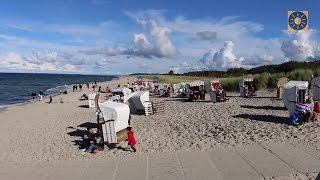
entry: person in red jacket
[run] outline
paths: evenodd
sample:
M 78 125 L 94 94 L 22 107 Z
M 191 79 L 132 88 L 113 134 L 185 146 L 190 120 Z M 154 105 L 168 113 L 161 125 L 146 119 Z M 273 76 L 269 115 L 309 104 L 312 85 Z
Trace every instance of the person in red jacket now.
M 130 145 L 133 151 L 136 152 L 136 147 L 135 149 L 136 141 L 134 135 L 134 133 L 132 131 L 132 127 L 127 127 L 127 135 L 128 145 Z

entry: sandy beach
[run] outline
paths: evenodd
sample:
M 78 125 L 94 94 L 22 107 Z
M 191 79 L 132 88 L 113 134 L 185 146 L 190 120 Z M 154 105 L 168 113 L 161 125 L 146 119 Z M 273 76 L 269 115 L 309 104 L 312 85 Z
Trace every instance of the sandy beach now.
M 119 149 L 104 150 L 97 156 L 90 154 L 81 155 L 78 144 L 87 126 L 94 126 L 96 122 L 95 108 L 85 108 L 88 102 L 78 100 L 83 93 L 89 94 L 92 90 L 85 87 L 82 91 L 74 92 L 70 91 L 66 94 L 55 96 L 52 103 L 48 104 L 48 99 L 24 105 L 8 107 L 7 109 L 0 111 L 1 124 L 0 129 L 0 142 L 1 146 L 0 153 L 0 164 L 4 167 L 8 164 L 28 164 L 38 162 L 65 160 L 91 160 L 113 158 L 127 158 L 133 155 L 141 154 L 188 151 L 203 151 L 221 147 L 235 146 L 271 142 L 299 143 L 310 147 L 316 150 L 320 150 L 320 137 L 319 133 L 320 127 L 318 123 L 301 125 L 297 127 L 286 124 L 288 113 L 283 104 L 282 100 L 275 98 L 276 94 L 275 90 L 262 90 L 257 92 L 258 96 L 253 98 L 242 98 L 235 92 L 227 94 L 231 100 L 223 103 L 211 103 L 207 95 L 206 101 L 186 102 L 176 98 L 159 98 L 151 97 L 151 101 L 165 101 L 165 113 L 148 116 L 140 115 L 132 115 L 131 124 L 137 140 L 137 154 Z M 121 77 L 119 79 L 99 84 L 104 88 L 108 86 L 111 88 L 133 82 L 135 78 Z M 100 97 L 101 102 L 105 101 L 102 93 Z M 125 147 L 126 141 L 118 145 Z M 60 98 L 63 98 L 64 103 L 60 103 Z

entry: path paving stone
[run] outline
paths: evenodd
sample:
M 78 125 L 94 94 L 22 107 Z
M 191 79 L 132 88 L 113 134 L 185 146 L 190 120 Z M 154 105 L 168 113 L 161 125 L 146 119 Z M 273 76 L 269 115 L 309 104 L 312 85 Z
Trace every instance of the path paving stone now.
M 113 180 L 113 178 L 116 172 L 116 168 L 118 167 L 118 163 L 116 161 L 112 161 L 104 160 L 106 161 L 100 160 L 95 160 L 97 161 L 92 161 L 92 163 L 90 163 L 89 168 L 86 169 L 81 179 L 85 180 L 92 179 L 99 179 L 103 178 L 104 179 Z
M 149 161 L 148 172 L 149 173 L 148 180 L 184 180 L 183 175 L 178 158 L 177 154 L 176 154 L 162 153 L 164 154 L 150 155 Z
M 320 160 L 320 151 L 318 151 L 314 149 L 311 149 L 313 148 L 306 146 L 308 145 L 302 145 L 299 143 L 295 143 L 291 142 L 290 145 L 292 145 L 297 148 L 304 152 L 309 154 L 314 157 Z
M 148 159 L 146 158 L 139 158 L 135 159 L 123 161 L 120 161 L 118 167 L 117 172 L 115 178 L 117 180 L 142 180 L 146 179 L 147 175 L 147 168 L 148 162 L 147 164 Z
M 263 179 L 263 176 L 261 175 L 248 164 L 235 150 L 228 148 L 219 148 L 212 151 L 209 151 L 208 154 L 210 158 L 218 169 L 224 180 L 235 180 L 233 179 L 242 180 L 254 180 Z
M 320 168 L 320 160 L 317 159 L 308 154 L 303 151 L 292 146 L 288 144 L 280 143 L 267 143 L 262 145 L 268 149 L 278 157 L 287 163 L 299 172 L 303 173 L 312 172 L 318 172 Z
M 287 175 L 295 173 L 295 170 L 288 165 L 284 162 L 275 156 L 258 145 L 250 145 L 246 146 L 243 146 L 235 147 L 236 151 L 248 162 L 261 174 L 266 178 L 271 177 L 271 176 L 276 177 L 287 176 Z
M 71 179 L 83 180 L 94 179 L 123 180 L 199 180 L 231 180 L 235 179 L 240 180 L 261 179 L 265 178 L 284 179 L 291 177 L 290 174 L 307 173 L 315 174 L 319 172 L 320 166 L 319 152 L 303 145 L 285 143 L 265 143 L 262 145 L 256 145 L 238 146 L 227 148 L 219 148 L 204 152 L 196 151 L 142 155 L 135 155 L 126 157 L 91 160 L 70 160 L 43 162 L 34 162 L 30 164 L 0 164 L 0 180 L 42 180 Z
M 211 179 L 218 180 L 222 180 L 222 178 L 219 172 L 216 167 L 209 158 L 205 152 L 185 152 L 181 153 L 178 153 L 179 158 L 181 162 L 182 169 L 186 180 L 199 180 L 197 179 L 204 180 L 213 180 Z

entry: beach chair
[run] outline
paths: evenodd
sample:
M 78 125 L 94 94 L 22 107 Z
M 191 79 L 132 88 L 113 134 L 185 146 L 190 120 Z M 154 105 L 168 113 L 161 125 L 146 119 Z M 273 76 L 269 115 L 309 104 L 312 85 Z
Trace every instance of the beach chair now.
M 239 83 L 240 95 L 242 97 L 249 97 L 256 96 L 256 92 L 255 83 L 253 78 L 246 78 L 242 79 Z
M 289 81 L 289 82 L 285 84 L 284 89 L 282 100 L 286 108 L 287 108 L 289 112 L 289 116 L 290 116 L 296 113 L 296 103 L 306 104 L 305 103 L 307 98 L 308 86 L 308 81 Z
M 288 81 L 289 83 L 289 79 L 285 77 L 283 77 L 279 79 L 277 83 L 277 98 L 281 99 L 283 95 L 283 90 L 284 86 Z
M 127 104 L 108 101 L 107 101 L 103 103 L 99 103 L 99 110 L 97 110 L 97 114 L 98 124 L 102 124 L 97 127 L 101 127 L 103 134 L 103 139 L 105 143 L 109 144 L 113 144 L 118 143 L 125 140 L 126 138 L 126 129 L 129 125 L 128 123 L 130 111 L 129 107 Z M 99 118 L 102 117 L 103 119 Z
M 150 115 L 152 111 L 152 103 L 150 102 L 149 95 L 149 91 L 139 91 L 129 95 L 130 96 L 128 102 L 129 102 L 130 112 L 133 113 L 141 114 L 141 113 L 146 115 Z

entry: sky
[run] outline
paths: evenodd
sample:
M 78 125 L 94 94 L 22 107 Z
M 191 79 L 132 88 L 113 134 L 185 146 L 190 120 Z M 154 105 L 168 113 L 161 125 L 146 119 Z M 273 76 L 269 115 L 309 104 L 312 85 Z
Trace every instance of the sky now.
M 207 0 L 190 0 L 186 1 L 174 0 L 151 1 L 143 0 L 24 0 L 2 0 L 0 8 L 0 72 L 15 72 L 81 74 L 108 74 L 115 75 L 135 73 L 166 73 L 172 70 L 176 73 L 204 70 L 215 70 L 224 71 L 230 68 L 250 68 L 263 65 L 284 63 L 291 60 L 302 61 L 309 61 L 320 60 L 320 1 L 314 0 L 265 0 L 225 0 L 221 1 Z M 288 11 L 308 11 L 309 32 L 288 32 Z

